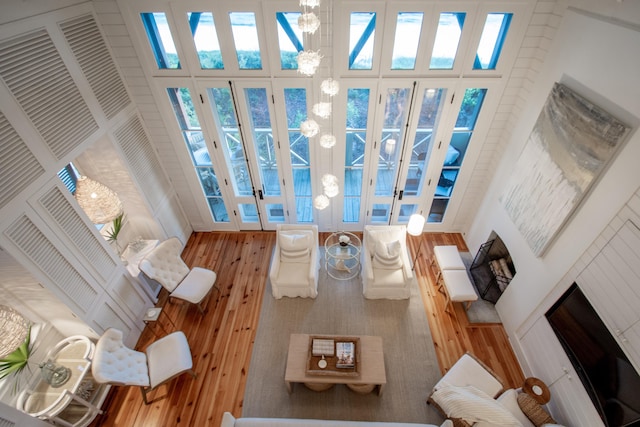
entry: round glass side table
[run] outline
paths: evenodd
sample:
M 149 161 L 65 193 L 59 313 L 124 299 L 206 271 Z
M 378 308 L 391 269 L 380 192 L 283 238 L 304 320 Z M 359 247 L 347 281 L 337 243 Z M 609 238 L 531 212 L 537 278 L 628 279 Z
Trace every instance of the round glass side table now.
M 325 267 L 329 276 L 337 280 L 348 280 L 357 276 L 360 271 L 360 263 L 361 241 L 359 237 L 351 232 L 339 231 L 331 234 L 327 237 L 324 244 L 325 248 Z

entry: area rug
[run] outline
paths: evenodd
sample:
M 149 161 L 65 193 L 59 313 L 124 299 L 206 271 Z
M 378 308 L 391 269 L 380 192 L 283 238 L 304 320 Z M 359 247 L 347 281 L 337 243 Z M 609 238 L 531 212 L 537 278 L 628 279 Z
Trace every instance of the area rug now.
M 479 297 L 477 301 L 473 302 L 466 312 L 470 323 L 500 323 L 501 321 L 493 303 L 484 300 Z M 460 255 L 468 271 L 473 261 L 472 255 L 468 252 L 461 252 Z M 475 289 L 475 285 L 470 276 L 471 282 Z M 477 288 L 475 292 L 479 295 Z
M 329 277 L 323 264 L 319 274 L 318 296 L 314 299 L 285 297 L 279 300 L 273 299 L 270 282 L 267 284 L 246 385 L 243 406 L 243 417 L 262 417 L 411 422 L 440 424 L 444 419 L 433 407 L 426 404 L 428 393 L 441 376 L 423 304 L 416 283 L 411 284 L 411 299 L 398 301 L 386 300 L 366 300 L 362 293 L 362 283 L 360 277 L 345 281 L 339 281 Z M 284 380 L 289 338 L 292 333 L 344 335 L 373 335 L 382 337 L 387 383 L 381 396 L 375 392 L 365 395 L 357 394 L 342 384 L 323 392 L 311 391 L 301 384 L 295 384 L 291 395 L 287 391 Z

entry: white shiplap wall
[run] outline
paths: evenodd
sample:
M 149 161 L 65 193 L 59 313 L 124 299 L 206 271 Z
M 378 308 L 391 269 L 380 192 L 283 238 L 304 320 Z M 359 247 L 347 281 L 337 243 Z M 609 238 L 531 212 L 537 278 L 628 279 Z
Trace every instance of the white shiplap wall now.
M 562 18 L 566 5 L 555 0 L 541 0 L 536 3 L 535 8 L 498 107 L 494 116 L 471 178 L 465 192 L 462 204 L 452 230 L 464 232 L 468 230 L 486 194 L 487 189 L 499 164 L 501 156 L 510 140 L 511 130 L 520 117 L 523 108 L 526 103 L 535 80 L 541 68 L 553 38 Z

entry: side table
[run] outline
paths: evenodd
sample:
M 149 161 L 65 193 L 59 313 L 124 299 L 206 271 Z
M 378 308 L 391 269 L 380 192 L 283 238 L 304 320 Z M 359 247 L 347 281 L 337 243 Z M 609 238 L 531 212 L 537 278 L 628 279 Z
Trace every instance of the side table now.
M 525 381 L 522 387 L 522 391 L 529 395 L 539 404 L 543 405 L 547 404 L 550 400 L 550 392 L 546 384 L 541 380 L 537 378 L 533 377 L 525 378 Z
M 160 326 L 165 334 L 166 336 L 170 333 L 165 327 L 162 322 L 158 322 L 159 318 L 163 311 L 163 307 L 153 307 L 148 309 L 147 309 L 143 318 L 143 322 L 148 325 L 151 322 L 157 322 Z M 165 317 L 169 320 L 173 330 L 176 330 L 175 326 L 173 322 L 170 318 L 168 314 L 165 313 Z M 159 336 L 155 332 L 154 330 L 154 335 Z
M 339 231 L 331 234 L 325 239 L 325 267 L 329 276 L 337 280 L 348 280 L 357 276 L 360 271 L 360 263 L 361 241 L 358 236 L 352 233 L 343 231 Z

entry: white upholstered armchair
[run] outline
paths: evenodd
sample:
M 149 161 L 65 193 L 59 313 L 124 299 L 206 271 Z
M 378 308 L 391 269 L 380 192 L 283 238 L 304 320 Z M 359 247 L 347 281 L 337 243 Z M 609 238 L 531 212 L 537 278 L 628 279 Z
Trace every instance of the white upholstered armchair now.
M 187 301 L 196 305 L 201 313 L 205 314 L 201 303 L 215 285 L 217 276 L 215 272 L 201 267 L 195 267 L 191 269 L 185 264 L 181 257 L 182 244 L 178 238 L 173 237 L 161 243 L 140 262 L 138 267 L 147 277 L 160 283 L 169 293 L 169 297 Z
M 278 299 L 284 296 L 291 297 L 308 297 L 315 298 L 317 294 L 318 272 L 320 266 L 319 253 L 318 229 L 317 225 L 306 225 L 278 224 L 276 242 L 269 273 L 273 296 Z
M 96 345 L 92 366 L 92 373 L 95 380 L 100 383 L 106 383 L 114 385 L 128 385 L 141 387 L 144 404 L 148 404 L 147 393 L 166 382 L 184 373 L 190 373 L 195 379 L 196 375 L 192 369 L 193 363 L 189 345 L 185 335 L 182 331 L 174 332 L 152 343 L 142 352 L 136 351 L 124 346 L 122 331 L 110 327 L 103 334 Z
M 410 287 L 413 277 L 406 242 L 406 225 L 382 226 L 366 225 L 364 230 L 363 247 L 361 253 L 363 288 L 363 295 L 369 299 L 406 299 L 410 297 Z

